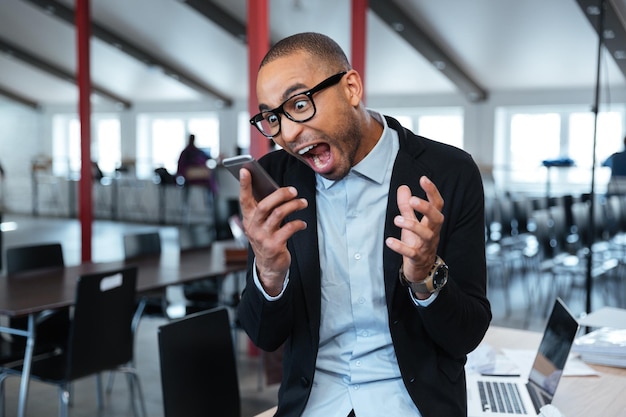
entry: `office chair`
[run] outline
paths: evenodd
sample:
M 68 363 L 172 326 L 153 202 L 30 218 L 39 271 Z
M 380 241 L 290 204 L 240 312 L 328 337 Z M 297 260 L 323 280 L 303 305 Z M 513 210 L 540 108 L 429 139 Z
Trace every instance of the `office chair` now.
M 241 417 L 240 396 L 235 356 L 230 327 L 228 312 L 224 306 L 216 309 L 196 313 L 158 327 L 158 338 L 162 389 L 165 417 L 203 417 L 210 415 L 225 417 Z
M 138 260 L 144 257 L 157 256 L 161 255 L 161 239 L 158 231 L 153 231 L 149 232 L 131 233 L 123 235 L 123 240 L 124 256 L 126 261 Z M 169 318 L 167 311 L 169 305 L 166 294 L 166 290 L 156 290 L 138 295 L 136 301 L 134 318 L 132 324 L 132 335 L 136 335 L 140 320 L 143 315 Z M 113 389 L 114 379 L 115 373 L 111 372 L 109 376 L 106 389 L 107 396 L 111 393 Z
M 138 260 L 144 257 L 157 256 L 161 255 L 161 239 L 158 231 L 150 231 L 152 232 L 130 233 L 123 236 L 124 257 L 126 261 Z M 167 313 L 168 303 L 165 290 L 157 290 L 149 293 L 141 294 L 138 300 L 138 316 L 145 315 L 164 317 L 168 318 Z
M 21 279 L 16 273 L 45 268 L 64 267 L 64 259 L 61 243 L 47 243 L 41 244 L 20 246 L 7 248 L 6 253 L 6 264 L 8 279 Z M 36 320 L 35 332 L 37 336 L 34 351 L 34 356 L 49 353 L 65 348 L 70 321 L 69 308 L 45 311 Z M 26 337 L 12 336 L 8 338 L 0 338 L 0 365 L 23 360 L 26 344 Z M 8 327 L 19 329 L 28 329 L 28 317 L 18 317 L 16 318 L 9 318 Z
M 135 404 L 135 393 L 137 393 L 143 416 L 147 416 L 141 386 L 136 370 L 131 366 L 133 355 L 134 343 L 131 325 L 135 311 L 135 304 L 137 271 L 137 267 L 127 267 L 122 269 L 85 275 L 78 278 L 73 315 L 66 350 L 57 355 L 36 359 L 32 362 L 31 379 L 59 386 L 59 417 L 68 417 L 70 385 L 79 379 L 106 371 L 117 371 L 128 374 L 129 389 L 134 414 L 137 415 Z M 0 374 L 0 394 L 4 392 L 4 382 L 7 376 L 14 375 L 21 376 L 22 365 L 4 369 L 4 374 Z M 103 407 L 100 379 L 97 378 L 97 397 L 99 409 Z M 4 413 L 4 395 L 0 399 L 0 411 Z
M 183 284 L 182 287 L 186 303 L 185 307 L 187 315 L 193 313 L 214 308 L 220 306 L 220 298 L 222 289 L 223 277 L 214 277 Z M 210 248 L 215 239 L 215 230 L 210 224 L 195 224 L 179 227 L 179 246 L 181 251 Z

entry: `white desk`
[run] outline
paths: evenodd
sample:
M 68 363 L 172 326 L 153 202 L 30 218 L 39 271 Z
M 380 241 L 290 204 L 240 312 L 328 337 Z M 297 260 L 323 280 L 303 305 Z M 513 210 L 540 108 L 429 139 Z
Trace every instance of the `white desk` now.
M 626 417 L 626 369 L 591 365 L 601 375 L 597 376 L 574 377 L 566 376 L 562 378 L 552 403 L 567 417 Z M 487 333 L 483 341 L 497 348 L 528 349 L 537 349 L 541 339 L 541 333 L 515 329 L 511 329 L 492 326 Z M 275 407 L 254 417 L 272 417 L 276 411 Z

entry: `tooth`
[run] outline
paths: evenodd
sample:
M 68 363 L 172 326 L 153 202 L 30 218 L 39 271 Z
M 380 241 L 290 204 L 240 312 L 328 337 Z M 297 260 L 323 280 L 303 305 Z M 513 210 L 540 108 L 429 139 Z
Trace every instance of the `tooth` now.
M 301 156 L 302 155 L 309 151 L 315 147 L 315 145 L 311 145 L 309 146 L 305 148 L 304 148 L 298 152 Z
M 317 168 L 321 168 L 323 165 L 321 161 L 318 156 L 314 156 L 313 158 L 313 162 L 314 164 Z

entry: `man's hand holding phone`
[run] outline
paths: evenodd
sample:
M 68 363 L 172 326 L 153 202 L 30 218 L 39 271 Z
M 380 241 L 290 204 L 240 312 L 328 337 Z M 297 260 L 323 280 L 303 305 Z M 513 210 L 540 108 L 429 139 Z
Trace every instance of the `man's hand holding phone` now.
M 259 201 L 255 198 L 253 188 L 255 172 L 245 166 L 239 168 L 240 194 L 239 199 L 242 213 L 244 229 L 256 257 L 257 274 L 265 290 L 271 297 L 280 293 L 291 262 L 291 256 L 287 248 L 287 241 L 295 233 L 306 228 L 306 223 L 301 220 L 295 220 L 283 223 L 287 216 L 308 206 L 306 199 L 298 198 L 297 191 L 294 187 L 283 187 L 279 188 Z

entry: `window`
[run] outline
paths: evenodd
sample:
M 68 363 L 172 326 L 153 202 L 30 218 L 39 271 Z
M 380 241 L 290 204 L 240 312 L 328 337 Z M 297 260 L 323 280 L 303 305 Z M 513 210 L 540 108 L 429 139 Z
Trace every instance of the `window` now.
M 462 109 L 458 108 L 437 108 L 433 109 L 388 109 L 381 112 L 387 114 L 399 121 L 401 125 L 417 134 L 437 141 L 455 146 L 459 148 L 463 148 L 464 123 Z
M 548 159 L 557 159 L 560 155 L 560 118 L 558 114 L 551 113 L 543 114 L 522 114 L 514 114 L 511 119 L 510 148 L 510 180 L 537 183 L 545 183 L 545 176 L 542 161 Z
M 216 114 L 212 113 L 192 114 L 181 115 L 156 115 L 146 114 L 138 116 L 138 128 L 137 151 L 136 173 L 139 178 L 152 178 L 155 168 L 163 167 L 172 174 L 176 174 L 179 155 L 187 144 L 189 134 L 195 134 L 195 145 L 204 150 L 213 158 L 217 158 L 220 152 L 219 133 L 219 120 Z
M 53 142 L 53 174 L 60 176 L 79 176 L 81 165 L 81 151 L 80 120 L 74 115 L 57 115 L 52 118 Z M 93 115 L 92 120 L 91 151 L 91 160 L 96 162 L 105 175 L 113 173 L 121 162 L 121 136 L 119 119 L 113 115 Z
M 575 108 L 567 109 L 561 108 L 551 108 L 502 109 L 498 110 L 500 126 L 495 129 L 500 132 L 500 137 L 496 137 L 496 143 L 501 145 L 501 153 L 496 153 L 495 170 L 494 174 L 504 189 L 526 191 L 536 194 L 549 193 L 556 195 L 589 192 L 591 185 L 591 178 L 595 117 L 593 113 Z M 601 167 L 602 162 L 613 153 L 623 149 L 625 109 L 615 105 L 613 110 L 598 113 L 595 155 L 596 153 L 596 170 L 595 181 L 601 193 L 610 175 L 610 169 Z M 573 162 L 573 166 L 565 168 L 545 168 L 542 161 L 569 157 Z
M 463 118 L 459 115 L 424 115 L 418 118 L 418 129 L 417 133 L 422 136 L 452 145 L 463 149 Z
M 250 116 L 248 112 L 240 112 L 238 115 L 238 120 L 237 147 L 244 152 L 248 152 L 250 147 L 251 133 L 251 129 L 254 129 L 249 122 Z

